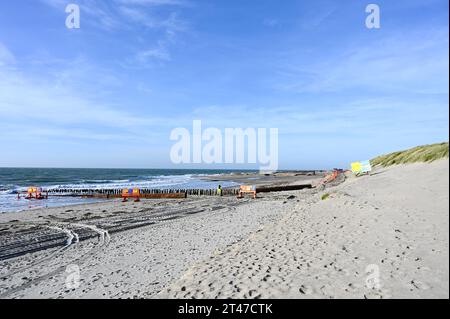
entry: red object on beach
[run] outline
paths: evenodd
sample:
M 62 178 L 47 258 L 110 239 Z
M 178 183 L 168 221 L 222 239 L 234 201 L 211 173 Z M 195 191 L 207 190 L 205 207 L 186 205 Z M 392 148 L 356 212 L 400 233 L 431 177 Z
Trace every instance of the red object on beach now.
M 122 194 L 122 198 L 123 198 L 122 202 L 127 202 L 127 199 L 130 198 L 135 198 L 134 202 L 138 202 L 140 201 L 141 193 L 139 188 L 134 188 L 136 189 L 123 189 Z
M 339 174 L 343 173 L 342 171 L 338 170 L 334 170 L 332 173 L 324 177 L 324 178 L 319 184 L 319 185 L 323 185 L 331 182 L 335 180 L 339 175 Z
M 24 198 L 29 200 L 34 199 L 39 200 L 48 199 L 48 191 L 43 191 L 42 188 L 38 187 L 29 187 L 27 190 L 27 196 Z M 20 199 L 20 193 L 18 193 L 18 199 Z M 46 194 L 44 195 L 43 193 L 45 192 Z
M 239 194 L 237 198 L 243 198 L 246 193 L 249 193 L 253 195 L 253 199 L 256 199 L 256 188 L 255 186 L 243 185 L 241 185 L 239 190 Z

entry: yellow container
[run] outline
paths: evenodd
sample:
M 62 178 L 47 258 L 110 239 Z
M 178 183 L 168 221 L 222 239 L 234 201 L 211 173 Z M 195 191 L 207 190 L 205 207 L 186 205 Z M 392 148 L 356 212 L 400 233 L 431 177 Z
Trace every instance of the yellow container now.
M 362 169 L 362 167 L 361 162 L 353 162 L 355 163 L 351 163 L 351 168 L 353 173 L 360 173 Z

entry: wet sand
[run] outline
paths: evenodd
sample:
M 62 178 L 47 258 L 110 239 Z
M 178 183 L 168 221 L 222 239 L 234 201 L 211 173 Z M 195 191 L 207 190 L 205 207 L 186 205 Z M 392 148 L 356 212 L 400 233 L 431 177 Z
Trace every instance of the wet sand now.
M 237 173 L 223 175 L 211 176 L 206 176 L 202 178 L 206 180 L 218 182 L 231 181 L 241 184 L 260 186 L 270 186 L 293 185 L 308 183 L 312 181 L 316 181 L 323 177 L 328 173 L 325 171 L 283 171 L 269 174 L 251 173 L 243 173 L 235 174 Z

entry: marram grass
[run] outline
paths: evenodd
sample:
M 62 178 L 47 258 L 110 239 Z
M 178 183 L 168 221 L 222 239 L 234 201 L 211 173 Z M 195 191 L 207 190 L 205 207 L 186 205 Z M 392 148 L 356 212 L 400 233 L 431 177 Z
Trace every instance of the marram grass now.
M 392 165 L 401 164 L 421 162 L 431 162 L 440 159 L 449 157 L 449 145 L 448 141 L 443 143 L 434 144 L 428 145 L 418 146 L 408 150 L 401 151 L 379 156 L 371 160 L 371 165 L 375 166 L 379 165 L 384 167 Z

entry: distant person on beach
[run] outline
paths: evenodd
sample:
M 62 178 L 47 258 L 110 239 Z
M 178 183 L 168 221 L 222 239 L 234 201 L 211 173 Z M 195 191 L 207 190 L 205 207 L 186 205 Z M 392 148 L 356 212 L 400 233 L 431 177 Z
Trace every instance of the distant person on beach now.
M 222 189 L 221 185 L 218 185 L 217 193 L 219 196 L 223 196 Z

